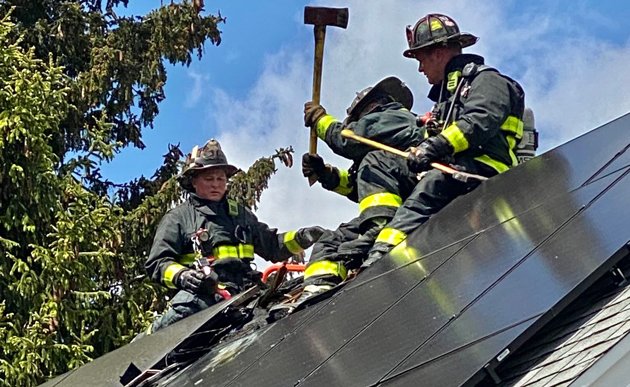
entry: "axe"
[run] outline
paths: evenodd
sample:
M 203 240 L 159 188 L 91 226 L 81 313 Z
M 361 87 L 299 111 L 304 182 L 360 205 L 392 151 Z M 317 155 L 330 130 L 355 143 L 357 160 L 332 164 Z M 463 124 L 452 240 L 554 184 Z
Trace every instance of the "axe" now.
M 334 26 L 346 29 L 348 22 L 348 8 L 331 8 L 306 6 L 304 10 L 304 23 L 314 25 L 314 36 L 315 40 L 314 63 L 312 101 L 316 104 L 320 104 L 321 84 L 324 46 L 326 26 Z M 317 134 L 316 127 L 311 127 L 309 147 L 309 154 L 317 154 Z M 309 177 L 309 184 L 313 185 L 317 179 L 316 175 Z

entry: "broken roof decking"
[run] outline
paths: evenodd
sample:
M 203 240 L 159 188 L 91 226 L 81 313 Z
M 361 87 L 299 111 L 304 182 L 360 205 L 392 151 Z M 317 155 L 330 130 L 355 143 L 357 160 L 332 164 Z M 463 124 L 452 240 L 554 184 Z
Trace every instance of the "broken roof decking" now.
M 383 259 L 331 298 L 282 320 L 238 342 L 212 351 L 169 382 L 175 385 L 256 385 L 261 386 L 382 385 L 456 385 L 475 382 L 485 375 L 486 364 L 491 373 L 499 354 L 507 356 L 626 253 L 630 234 L 630 177 L 630 116 L 626 115 L 485 183 L 468 195 L 457 199 L 410 236 L 408 245 L 417 249 L 405 257 Z

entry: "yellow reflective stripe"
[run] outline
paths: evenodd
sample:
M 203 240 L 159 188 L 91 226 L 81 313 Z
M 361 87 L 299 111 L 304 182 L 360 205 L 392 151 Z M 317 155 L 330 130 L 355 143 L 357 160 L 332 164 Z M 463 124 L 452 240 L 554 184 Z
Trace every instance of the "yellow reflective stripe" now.
M 395 246 L 399 244 L 407 238 L 407 234 L 399 230 L 393 228 L 385 227 L 378 235 L 375 242 L 380 242 L 389 244 Z
M 327 114 L 320 118 L 317 123 L 316 128 L 317 134 L 320 139 L 324 140 L 325 138 L 326 133 L 330 125 L 335 122 L 339 121 L 334 117 L 331 115 Z
M 179 259 L 178 258 L 178 262 L 184 265 L 188 265 L 193 263 L 196 259 L 201 258 L 201 254 L 193 252 L 191 253 L 181 255 Z
M 523 137 L 523 130 L 524 124 L 522 120 L 514 116 L 509 116 L 506 120 L 501 126 L 501 130 L 502 130 L 514 135 L 515 138 L 519 140 Z
M 164 272 L 163 281 L 165 285 L 169 288 L 176 288 L 175 283 L 174 285 L 173 280 L 176 274 L 185 269 L 186 269 L 186 267 L 178 263 L 171 263 L 165 270 Z
M 483 156 L 475 157 L 475 161 L 476 160 L 487 165 L 491 167 L 500 173 L 502 173 L 508 170 L 509 166 L 488 156 L 489 155 L 481 155 Z
M 235 246 L 226 245 L 215 247 L 213 250 L 213 255 L 215 259 L 231 258 L 252 259 L 254 258 L 254 246 L 250 244 L 239 244 Z
M 301 253 L 304 249 L 299 244 L 295 238 L 296 238 L 297 231 L 289 231 L 284 234 L 283 242 L 286 248 L 293 254 L 297 254 Z
M 457 70 L 452 72 L 448 74 L 447 79 L 447 90 L 452 93 L 456 90 L 459 79 L 461 75 L 461 71 Z
M 468 149 L 469 145 L 468 141 L 464 134 L 458 126 L 454 122 L 450 125 L 441 132 L 441 133 L 448 141 L 454 148 L 454 154 Z
M 518 164 L 518 160 L 513 150 L 516 147 L 517 141 L 512 135 L 507 135 L 509 136 L 506 136 L 508 142 L 509 148 L 509 153 L 512 164 L 511 166 L 515 166 Z
M 334 187 L 333 191 L 345 196 L 349 195 L 352 191 L 352 187 L 350 185 L 349 178 L 349 174 L 348 170 L 341 170 L 340 168 L 339 173 L 339 180 L 340 178 L 339 184 L 335 189 Z
M 359 204 L 359 212 L 362 213 L 369 208 L 377 206 L 381 206 L 400 207 L 403 201 L 401 197 L 395 194 L 384 192 L 386 193 L 379 193 L 368 196 L 361 200 Z
M 341 262 L 325 261 L 317 261 L 310 263 L 307 267 L 304 272 L 304 279 L 315 276 L 322 275 L 331 275 L 335 276 L 340 277 L 345 280 L 347 276 L 347 269 Z

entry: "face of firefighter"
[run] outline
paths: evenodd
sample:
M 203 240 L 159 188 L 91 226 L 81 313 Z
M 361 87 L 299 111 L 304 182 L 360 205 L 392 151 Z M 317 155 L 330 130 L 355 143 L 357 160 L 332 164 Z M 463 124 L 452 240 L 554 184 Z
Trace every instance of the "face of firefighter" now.
M 446 59 L 445 51 L 438 47 L 428 47 L 430 48 L 418 50 L 415 54 L 415 59 L 419 62 L 418 71 L 426 76 L 428 83 L 432 85 L 440 84 L 444 77 L 445 66 L 450 58 Z
M 227 190 L 227 176 L 225 170 L 219 168 L 215 169 L 208 169 L 202 170 L 194 174 L 192 178 L 192 185 L 195 189 L 195 193 L 201 198 L 213 201 L 221 201 Z

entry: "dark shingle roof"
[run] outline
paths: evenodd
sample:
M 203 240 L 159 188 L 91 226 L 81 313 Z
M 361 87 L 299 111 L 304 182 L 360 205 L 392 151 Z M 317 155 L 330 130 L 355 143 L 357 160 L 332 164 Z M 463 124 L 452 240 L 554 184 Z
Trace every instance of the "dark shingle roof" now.
M 630 329 L 630 286 L 626 281 L 618 286 L 614 280 L 619 278 L 609 272 L 531 339 L 496 371 L 504 380 L 504 386 L 540 387 L 561 386 L 570 384 L 626 336 Z M 630 257 L 624 260 L 630 261 Z

